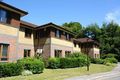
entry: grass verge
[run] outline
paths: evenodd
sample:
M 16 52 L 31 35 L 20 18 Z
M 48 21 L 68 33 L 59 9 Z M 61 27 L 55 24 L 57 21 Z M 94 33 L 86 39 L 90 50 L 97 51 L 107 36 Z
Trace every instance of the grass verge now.
M 112 66 L 108 66 L 97 64 L 91 64 L 90 69 L 90 71 L 86 71 L 86 67 L 76 68 L 62 69 L 45 69 L 43 73 L 42 74 L 38 74 L 27 76 L 17 76 L 4 78 L 0 78 L 0 80 L 63 80 L 63 79 L 75 76 L 79 76 L 87 74 L 89 74 L 87 75 L 97 73 L 110 71 L 117 65 L 113 64 Z

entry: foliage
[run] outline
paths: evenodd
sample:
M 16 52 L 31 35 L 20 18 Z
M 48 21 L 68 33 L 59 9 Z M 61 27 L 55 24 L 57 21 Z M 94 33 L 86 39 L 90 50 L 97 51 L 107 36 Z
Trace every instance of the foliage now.
M 91 63 L 98 64 L 103 64 L 104 62 L 104 60 L 99 58 L 94 58 L 96 59 L 92 58 L 91 59 Z
M 58 58 L 50 58 L 48 61 L 48 68 L 55 69 L 59 68 L 60 66 L 60 59 Z
M 116 58 L 106 58 L 104 63 L 108 63 L 106 62 L 113 63 L 117 63 L 118 62 Z
M 56 69 L 59 68 L 69 68 L 82 67 L 88 65 L 86 64 L 90 65 L 90 60 L 87 61 L 87 56 L 84 54 L 83 54 L 76 52 L 77 53 L 73 53 L 68 56 L 69 57 L 63 58 L 50 58 L 48 61 L 48 68 Z
M 0 77 L 14 76 L 20 75 L 23 70 L 23 68 L 21 64 L 15 63 L 0 63 Z
M 79 38 L 88 37 L 85 35 L 89 32 L 91 36 L 91 38 L 99 42 L 100 46 L 100 51 L 103 56 L 103 54 L 107 54 L 111 53 L 116 55 L 115 57 L 119 62 L 120 60 L 120 43 L 119 45 L 120 41 L 120 26 L 116 23 L 112 21 L 113 22 L 107 23 L 103 23 L 102 26 L 98 26 L 98 24 L 94 23 L 95 24 L 91 24 L 85 27 L 84 27 L 81 25 L 78 24 L 81 24 L 77 22 L 77 23 L 72 22 L 68 23 L 64 23 L 63 25 L 66 29 L 67 27 L 69 31 L 70 30 L 74 32 L 76 32 L 77 36 L 75 37 Z M 78 26 L 78 25 L 81 26 L 81 28 L 79 27 Z M 77 29 L 78 28 L 80 29 Z
M 109 66 L 113 65 L 109 62 L 105 62 L 107 63 L 104 63 L 104 65 Z
M 75 33 L 78 34 L 81 32 L 82 26 L 79 22 L 71 22 L 69 23 L 64 23 L 62 26 L 67 29 L 70 30 L 70 31 Z
M 73 52 L 75 53 L 71 53 L 68 57 L 73 58 L 79 58 L 80 57 L 87 58 L 87 55 L 84 54 L 79 52 Z
M 25 70 L 29 70 L 32 71 L 33 74 L 37 74 L 42 73 L 44 68 L 44 64 L 41 60 L 34 58 L 23 58 L 25 59 L 21 59 L 17 61 L 19 64 L 23 64 L 21 65 L 23 66 Z

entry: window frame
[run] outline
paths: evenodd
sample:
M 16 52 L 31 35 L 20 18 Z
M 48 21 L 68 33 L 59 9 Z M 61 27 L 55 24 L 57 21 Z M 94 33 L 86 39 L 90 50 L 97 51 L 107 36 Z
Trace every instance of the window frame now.
M 1 14 L 0 18 L 0 22 L 7 23 L 7 11 L 3 9 L 0 9 L 0 14 Z
M 28 28 L 25 28 L 25 38 L 32 38 L 32 30 Z
M 31 57 L 31 49 L 24 49 L 24 53 L 23 56 L 24 58 L 29 57 Z M 26 54 L 25 52 L 26 50 Z M 26 56 L 25 57 L 25 55 L 26 55 Z
M 61 38 L 60 30 L 56 30 L 55 33 L 55 37 L 60 38 Z
M 0 61 L 8 61 L 8 58 L 9 58 L 9 44 L 0 44 Z M 3 46 L 7 46 L 7 55 L 6 56 L 3 56 Z M 6 59 L 4 60 L 4 59 Z M 2 59 L 3 59 L 3 60 Z

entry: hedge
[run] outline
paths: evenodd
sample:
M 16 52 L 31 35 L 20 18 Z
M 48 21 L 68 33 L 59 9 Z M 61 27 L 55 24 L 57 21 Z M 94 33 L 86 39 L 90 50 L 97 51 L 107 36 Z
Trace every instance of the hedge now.
M 77 58 L 50 58 L 48 61 L 48 68 L 54 69 L 61 68 L 72 68 L 86 66 L 87 64 L 87 59 L 85 58 L 79 57 Z M 90 64 L 90 59 L 89 62 L 88 64 Z
M 113 63 L 118 63 L 118 60 L 115 58 L 106 58 L 104 63 L 108 63 L 106 62 Z
M 96 58 L 91 58 L 91 63 L 98 64 L 103 64 L 104 63 L 104 59 Z
M 60 59 L 58 58 L 50 58 L 48 61 L 48 68 L 55 69 L 59 68 L 60 66 Z
M 44 64 L 41 60 L 33 58 L 26 58 L 16 61 L 23 66 L 24 70 L 27 70 L 32 71 L 33 74 L 38 74 L 43 72 L 44 68 Z
M 0 77 L 2 77 L 15 76 L 20 75 L 23 70 L 23 68 L 21 64 L 15 63 L 0 63 Z

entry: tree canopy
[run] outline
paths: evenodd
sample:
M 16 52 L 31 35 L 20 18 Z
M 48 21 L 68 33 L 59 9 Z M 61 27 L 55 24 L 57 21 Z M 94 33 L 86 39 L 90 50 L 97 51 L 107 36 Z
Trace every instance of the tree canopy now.
M 116 57 L 120 62 L 120 26 L 116 23 L 114 23 L 113 21 L 109 23 L 103 23 L 102 26 L 100 26 L 97 24 L 96 23 L 88 25 L 89 26 L 83 27 L 79 22 L 75 22 L 65 23 L 64 22 L 63 27 L 71 31 L 76 33 L 78 35 L 75 37 L 79 38 L 84 37 L 88 37 L 85 35 L 89 32 L 92 34 L 90 34 L 92 39 L 97 40 L 100 44 L 100 50 L 101 54 L 107 54 L 111 53 L 117 55 Z

